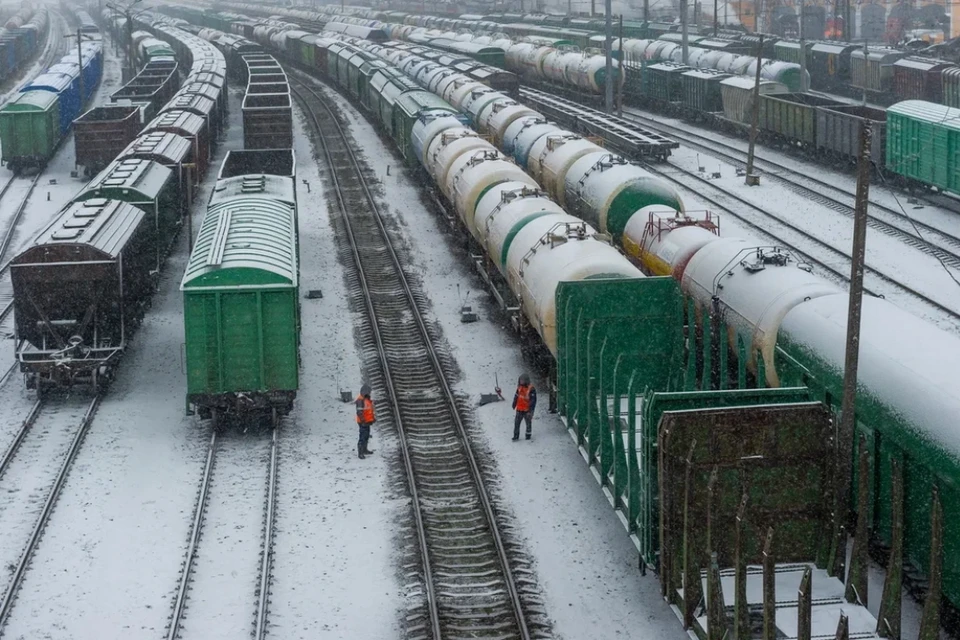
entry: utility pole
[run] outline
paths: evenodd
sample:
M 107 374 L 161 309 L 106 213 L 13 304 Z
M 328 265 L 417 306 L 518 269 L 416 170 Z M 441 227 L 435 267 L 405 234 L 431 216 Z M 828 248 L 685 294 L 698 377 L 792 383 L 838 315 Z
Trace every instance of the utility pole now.
M 605 0 L 605 48 L 606 52 L 605 63 L 606 80 L 605 85 L 605 111 L 608 115 L 613 113 L 613 90 L 612 77 L 613 73 L 612 56 L 612 0 Z
M 718 0 L 714 0 L 714 26 L 713 33 L 714 37 L 718 37 L 718 26 L 719 22 L 718 17 Z
M 623 112 L 623 79 L 622 77 L 625 72 L 624 68 L 623 35 L 623 16 L 622 13 L 619 17 L 619 45 L 618 47 L 620 54 L 618 62 L 617 85 L 617 92 L 618 116 L 622 118 Z
M 760 87 L 761 70 L 763 43 L 763 35 L 761 32 L 758 43 L 755 82 L 753 93 L 752 116 L 745 181 L 746 186 L 755 186 L 759 185 L 759 175 L 753 175 L 754 157 L 759 115 Z
M 680 0 L 680 14 L 681 26 L 682 48 L 682 56 L 681 61 L 686 66 L 688 58 L 688 27 L 687 20 L 688 0 Z
M 643 16 L 644 24 L 645 28 L 649 25 L 649 0 L 644 0 L 643 9 Z
M 80 27 L 78 27 L 76 36 L 78 45 L 77 49 L 78 55 L 79 74 L 78 75 L 78 84 L 81 112 L 83 107 L 84 99 L 83 72 L 82 38 L 82 32 Z
M 866 40 L 864 40 L 864 64 L 866 69 L 869 62 L 869 57 L 868 44 Z M 865 85 L 862 92 L 862 102 L 864 106 L 867 104 L 867 90 Z M 866 85 L 866 83 L 863 84 Z
M 838 468 L 841 487 L 837 497 L 839 521 L 845 521 L 848 510 L 847 501 L 851 476 L 852 447 L 855 430 L 855 414 L 859 356 L 859 347 L 865 263 L 865 249 L 868 213 L 872 129 L 868 121 L 863 118 L 860 129 L 860 149 L 856 195 L 848 313 L 842 402 L 838 440 Z
M 800 56 L 800 69 L 801 81 L 800 85 L 802 94 L 807 91 L 806 68 L 806 47 L 804 31 L 804 22 L 805 0 L 800 0 L 799 38 Z

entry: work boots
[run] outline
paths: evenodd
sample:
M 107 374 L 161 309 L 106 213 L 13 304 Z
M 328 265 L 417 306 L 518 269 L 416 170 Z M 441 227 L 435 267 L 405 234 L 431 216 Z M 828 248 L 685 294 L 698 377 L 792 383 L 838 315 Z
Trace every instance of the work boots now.
M 374 451 L 367 448 L 366 447 L 363 451 L 364 454 L 367 455 L 371 455 L 375 452 Z
M 358 457 L 361 459 L 365 459 L 365 453 L 363 449 L 362 445 L 358 444 Z

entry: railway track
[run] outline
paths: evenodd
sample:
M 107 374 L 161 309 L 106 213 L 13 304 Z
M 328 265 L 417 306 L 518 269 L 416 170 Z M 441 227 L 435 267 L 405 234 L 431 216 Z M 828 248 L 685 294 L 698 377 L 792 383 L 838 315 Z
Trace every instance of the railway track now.
M 405 621 L 409 638 L 532 638 L 549 634 L 545 621 L 534 609 L 536 595 L 530 589 L 529 569 L 509 554 L 455 397 L 447 381 L 450 374 L 420 311 L 417 295 L 410 286 L 385 226 L 384 221 L 349 139 L 326 98 L 291 73 L 291 89 L 319 135 L 339 210 L 343 233 L 353 265 L 349 266 L 352 298 L 368 314 L 361 336 L 371 364 L 368 374 L 376 391 L 385 393 L 399 437 L 399 444 L 412 502 L 416 542 L 421 567 L 411 569 L 410 583 L 422 583 L 422 605 L 410 612 Z
M 8 249 L 28 203 L 42 175 L 42 171 L 31 178 L 20 178 L 16 175 L 12 176 L 0 191 L 0 211 L 11 211 L 0 241 L 0 293 L 0 327 L 4 327 L 4 322 L 13 309 L 13 290 L 9 270 L 11 260 L 5 259 Z M 5 200 L 11 185 L 20 180 L 29 180 L 29 185 L 26 192 L 12 210 L 8 208 L 8 204 Z
M 675 165 L 667 167 L 656 165 L 645 165 L 646 169 L 664 178 L 682 190 L 689 192 L 745 225 L 762 237 L 771 239 L 773 244 L 784 247 L 806 262 L 819 268 L 841 283 L 848 284 L 850 277 L 850 255 L 825 242 L 799 226 L 772 212 L 718 186 L 698 173 Z M 868 265 L 864 273 L 926 304 L 953 319 L 960 319 L 960 311 L 943 304 L 932 297 Z M 865 292 L 875 296 L 886 295 L 888 293 L 865 287 Z M 697 190 L 691 186 L 691 181 L 697 185 Z M 816 247 L 816 256 L 811 248 Z
M 868 213 L 868 224 L 871 229 L 895 238 L 912 247 L 941 261 L 950 267 L 960 269 L 960 236 L 949 231 L 912 218 L 901 211 L 872 199 Z M 763 171 L 765 175 L 806 199 L 842 214 L 852 219 L 854 214 L 855 194 L 843 188 L 814 176 L 807 175 L 783 163 L 756 155 L 754 166 Z M 661 130 L 682 141 L 689 146 L 720 158 L 737 168 L 745 169 L 747 152 L 730 143 L 700 135 L 692 131 L 675 127 L 641 115 L 636 110 L 628 109 L 623 117 L 641 123 L 646 127 Z
M 0 462 L 0 493 L 3 497 L 4 517 L 0 522 L 0 550 L 3 565 L 8 575 L 8 585 L 0 603 L 0 633 L 6 625 L 30 563 L 75 459 L 80 449 L 101 400 L 99 395 L 90 400 L 73 398 L 39 401 L 33 406 Z M 40 504 L 39 513 L 30 512 L 28 508 Z
M 949 231 L 911 218 L 904 212 L 871 199 L 867 224 L 873 229 L 941 261 L 945 266 L 960 269 L 960 236 Z M 829 182 L 803 173 L 787 165 L 758 155 L 754 164 L 765 175 L 801 197 L 853 219 L 856 194 Z M 644 127 L 670 136 L 690 147 L 722 160 L 739 169 L 745 168 L 747 152 L 735 145 L 722 140 L 701 135 L 692 130 L 674 126 L 644 115 L 638 109 L 628 108 L 624 112 L 624 119 L 636 122 Z M 574 101 L 556 95 L 525 88 L 522 93 L 540 96 L 568 105 L 577 105 Z
M 273 429 L 268 452 L 243 438 L 212 432 L 187 549 L 184 559 L 181 576 L 166 637 L 170 640 L 188 637 L 244 637 L 250 634 L 249 619 L 237 613 L 255 602 L 254 640 L 261 640 L 266 637 L 270 582 L 272 569 L 278 451 L 278 429 Z M 248 558 L 250 562 L 249 573 L 257 578 L 248 582 L 237 576 L 243 570 L 238 562 Z M 187 620 L 188 603 L 192 598 L 199 603 Z M 259 551 L 259 562 L 255 571 L 253 559 Z M 257 498 L 266 483 L 265 498 Z M 268 467 L 262 464 L 263 458 L 269 458 Z

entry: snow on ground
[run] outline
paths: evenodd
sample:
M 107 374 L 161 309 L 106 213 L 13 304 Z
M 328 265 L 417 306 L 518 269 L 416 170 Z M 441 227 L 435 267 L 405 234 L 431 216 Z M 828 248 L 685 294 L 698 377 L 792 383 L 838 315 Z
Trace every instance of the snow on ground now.
M 4 84 L 5 88 L 0 94 L 0 105 L 4 104 L 43 71 L 49 66 L 45 58 L 51 47 L 64 46 L 61 40 L 57 38 L 56 30 L 60 29 L 61 33 L 65 31 L 67 26 L 60 14 L 50 11 L 49 16 L 49 25 L 48 34 L 42 49 L 34 58 L 33 62 L 16 74 L 16 79 L 12 83 L 9 78 Z
M 709 172 L 720 171 L 721 177 L 710 182 L 718 188 L 735 195 L 769 212 L 781 221 L 797 226 L 832 248 L 849 255 L 852 247 L 853 219 L 825 206 L 799 197 L 772 180 L 762 181 L 759 187 L 747 187 L 733 166 L 718 161 L 707 163 L 700 154 L 688 148 L 679 148 L 672 156 L 672 163 L 692 172 L 706 164 Z M 944 270 L 935 258 L 905 243 L 901 239 L 868 229 L 866 265 L 876 272 L 903 283 L 951 308 L 960 311 L 960 288 Z M 894 303 L 938 324 L 942 329 L 958 331 L 956 319 L 931 307 L 917 298 L 882 280 L 875 273 L 867 272 L 865 286 Z M 807 239 L 796 248 L 835 267 L 843 273 L 849 273 L 849 261 L 839 260 L 830 252 Z M 777 224 L 736 202 L 730 202 L 729 206 L 740 215 L 755 221 L 775 235 L 782 233 Z M 733 216 L 721 214 L 722 226 Z M 756 232 L 747 232 L 755 238 Z
M 669 639 L 686 637 L 673 614 L 659 596 L 659 585 L 653 576 L 641 577 L 637 569 L 637 553 L 559 420 L 546 411 L 546 392 L 535 420 L 533 441 L 511 442 L 513 412 L 507 402 L 476 409 L 477 438 L 495 456 L 502 477 L 498 490 L 505 508 L 515 516 L 518 534 L 534 561 L 555 635 L 565 638 L 621 637 Z M 528 366 L 521 358 L 518 343 L 491 315 L 491 301 L 478 279 L 463 263 L 462 242 L 421 202 L 420 187 L 395 154 L 383 152 L 384 144 L 366 120 L 337 97 L 351 124 L 351 132 L 368 164 L 380 178 L 381 189 L 390 195 L 383 212 L 397 224 L 401 242 L 407 245 L 425 294 L 432 300 L 432 313 L 440 324 L 464 375 L 456 384 L 456 390 L 478 400 L 480 392 L 493 392 L 495 374 L 508 395 L 518 374 Z M 468 292 L 475 309 L 480 307 L 481 321 L 475 324 L 459 323 L 460 302 Z
M 375 427 L 370 446 L 376 453 L 365 460 L 357 459 L 357 430 L 352 402 L 340 402 L 340 388 L 355 397 L 361 384 L 360 359 L 354 344 L 353 324 L 360 319 L 348 310 L 345 288 L 321 177 L 303 115 L 295 107 L 295 147 L 298 169 L 298 193 L 302 296 L 310 289 L 322 290 L 322 299 L 302 299 L 301 388 L 294 412 L 283 422 L 278 483 L 278 508 L 271 608 L 269 619 L 271 635 L 293 640 L 298 638 L 335 639 L 350 637 L 374 640 L 400 637 L 401 601 L 395 533 L 398 519 L 408 513 L 409 500 L 394 495 L 387 461 L 398 458 L 396 437 Z
M 187 259 L 187 240 L 185 232 L 165 265 L 159 290 L 94 420 L 24 582 L 6 631 L 12 638 L 48 637 L 76 640 L 110 638 L 155 638 L 165 633 L 179 577 L 207 448 L 208 429 L 184 415 L 185 376 L 182 368 L 183 320 L 179 284 Z M 231 111 L 233 125 L 214 162 L 219 164 L 228 148 L 240 148 L 240 105 L 238 100 Z M 192 211 L 194 229 L 198 229 L 213 182 L 207 179 Z M 253 611 L 253 593 L 244 613 Z

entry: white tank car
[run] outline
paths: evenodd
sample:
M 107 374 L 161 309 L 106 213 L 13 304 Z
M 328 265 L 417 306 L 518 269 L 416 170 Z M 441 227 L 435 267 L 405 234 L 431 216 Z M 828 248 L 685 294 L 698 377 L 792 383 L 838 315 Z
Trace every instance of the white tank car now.
M 478 123 L 481 116 L 484 110 L 496 102 L 510 100 L 509 96 L 500 92 L 487 88 L 487 91 L 476 91 L 472 92 L 464 99 L 462 111 L 466 113 L 471 122 Z
M 448 197 L 453 203 L 462 220 L 468 229 L 473 229 L 475 210 L 482 195 L 491 187 L 499 183 L 510 181 L 525 183 L 533 187 L 538 186 L 522 169 L 491 147 L 487 150 L 475 150 L 460 156 L 453 163 L 447 176 Z
M 488 127 L 489 119 L 493 109 L 501 105 L 504 107 L 517 103 L 513 99 L 506 95 L 498 92 L 494 94 L 486 94 L 481 98 L 479 102 L 472 102 L 468 112 L 474 123 L 478 131 L 493 138 L 493 134 Z
M 435 137 L 426 153 L 427 161 L 426 166 L 428 171 L 446 195 L 445 188 L 449 171 L 452 164 L 461 154 L 480 149 L 486 150 L 495 148 L 471 129 L 462 127 L 448 130 Z
M 542 162 L 544 154 L 547 150 L 549 145 L 553 147 L 565 144 L 574 143 L 584 139 L 580 135 L 568 130 L 560 130 L 537 139 L 531 146 L 528 156 L 526 168 L 538 182 L 542 182 L 543 172 Z
M 561 127 L 542 118 L 538 118 L 537 122 L 522 127 L 515 135 L 513 141 L 513 156 L 518 163 L 522 166 L 529 169 L 529 156 L 533 147 L 537 141 L 547 135 L 561 133 L 565 131 Z
M 562 208 L 550 198 L 544 190 L 519 182 L 505 182 L 495 186 L 483 195 L 477 206 L 474 222 L 478 240 L 485 248 L 490 258 L 501 272 L 505 272 L 507 254 L 513 238 L 524 225 L 533 219 L 549 214 L 565 214 Z
M 547 47 L 549 51 L 543 58 L 541 70 L 541 75 L 547 79 L 559 84 L 567 84 L 566 67 L 568 62 L 578 54 L 568 50 L 563 50 Z
M 738 238 L 722 238 L 705 246 L 693 255 L 683 272 L 682 289 L 695 300 L 700 308 L 712 309 L 717 303 L 728 327 L 728 342 L 735 350 L 739 334 L 750 352 L 747 363 L 752 370 L 756 370 L 756 352 L 760 353 L 765 362 L 767 386 L 780 386 L 775 364 L 775 350 L 778 332 L 784 316 L 799 304 L 811 299 L 842 292 L 838 287 L 802 267 L 788 254 L 750 239 Z
M 461 122 L 457 117 L 439 112 L 432 112 L 425 115 L 421 115 L 413 126 L 411 134 L 412 145 L 416 155 L 421 164 L 426 167 L 426 154 L 434 138 L 443 132 L 455 128 L 463 128 Z
M 508 103 L 500 102 L 495 104 L 483 114 L 484 121 L 483 126 L 492 137 L 495 145 L 502 148 L 508 155 L 512 149 L 505 148 L 506 135 L 511 125 L 521 118 L 538 117 L 539 113 L 514 101 Z
M 859 344 L 858 396 L 862 404 L 865 398 L 885 407 L 887 411 L 911 426 L 921 439 L 931 441 L 955 459 L 960 457 L 960 432 L 957 428 L 957 417 L 960 413 L 960 386 L 956 373 L 956 364 L 960 359 L 960 339 L 884 300 L 864 296 Z M 840 295 L 824 296 L 797 306 L 786 315 L 781 326 L 781 340 L 789 348 L 807 353 L 840 381 L 843 377 L 849 297 L 844 293 Z
M 565 187 L 565 180 L 568 173 L 577 163 L 581 158 L 599 153 L 605 153 L 603 149 L 594 143 L 584 138 L 569 140 L 564 138 L 552 139 L 548 136 L 538 158 L 541 174 L 540 182 L 550 194 L 563 207 L 567 209 Z
M 433 82 L 435 86 L 437 94 L 449 103 L 453 105 L 449 97 L 460 83 L 473 82 L 462 74 L 454 72 L 454 73 L 447 74 L 434 79 Z
M 525 115 L 516 119 L 504 130 L 501 150 L 514 158 L 515 144 L 516 138 L 520 131 L 539 123 L 546 123 L 546 119 L 542 115 L 534 113 L 536 115 Z
M 568 68 L 569 77 L 574 81 L 570 82 L 583 89 L 598 93 L 605 90 L 606 66 L 605 56 L 593 55 L 587 55 L 580 59 L 576 68 Z M 612 75 L 614 88 L 623 85 L 624 77 L 617 60 L 612 60 Z
M 564 176 L 565 203 L 569 211 L 582 217 L 605 233 L 609 233 L 616 238 L 622 237 L 627 224 L 638 211 L 652 205 L 661 205 L 677 211 L 683 211 L 683 204 L 679 195 L 672 186 L 636 165 L 630 163 L 622 157 L 602 150 L 579 158 Z
M 463 104 L 464 100 L 474 91 L 492 90 L 488 86 L 464 76 L 461 78 L 456 78 L 443 89 L 443 93 L 441 97 L 454 107 L 461 111 L 465 110 Z
M 537 331 L 552 354 L 557 355 L 556 318 L 556 288 L 561 281 L 578 281 L 590 278 L 635 278 L 644 276 L 628 259 L 607 243 L 595 237 L 596 231 L 583 221 L 567 214 L 550 214 L 531 220 L 521 228 L 513 239 L 508 252 L 506 276 L 511 289 L 521 301 L 524 314 Z
M 425 70 L 422 74 L 420 80 L 425 88 L 431 92 L 435 92 L 437 86 L 441 80 L 455 73 L 450 69 L 440 65 L 437 65 L 431 69 Z
M 650 205 L 631 217 L 626 226 L 622 239 L 622 243 L 626 253 L 640 260 L 650 275 L 663 276 L 671 276 L 682 282 L 683 272 L 692 256 L 703 247 L 719 239 L 717 235 L 708 230 L 694 224 L 692 220 L 677 212 L 670 210 L 662 205 Z M 657 219 L 678 218 L 683 225 L 672 228 L 646 230 L 651 218 Z

